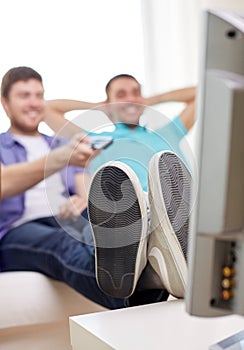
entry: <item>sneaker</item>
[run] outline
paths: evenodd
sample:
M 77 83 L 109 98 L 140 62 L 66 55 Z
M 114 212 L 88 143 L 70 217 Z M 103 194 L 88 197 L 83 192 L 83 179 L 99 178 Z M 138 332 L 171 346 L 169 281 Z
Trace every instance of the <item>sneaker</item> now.
M 110 162 L 99 168 L 92 178 L 88 199 L 88 213 L 93 233 L 95 245 L 95 262 L 96 276 L 99 287 L 108 295 L 119 298 L 127 298 L 133 293 L 139 277 L 147 262 L 147 210 L 145 197 L 140 183 L 136 175 L 130 167 L 123 163 L 119 162 Z
M 149 199 L 151 215 L 151 231 L 148 246 L 148 259 L 150 263 L 159 276 L 164 286 L 170 294 L 178 298 L 183 298 L 185 292 L 187 276 L 187 255 L 188 229 L 190 209 L 191 175 L 182 160 L 172 152 L 165 151 L 157 153 L 153 156 L 149 164 Z

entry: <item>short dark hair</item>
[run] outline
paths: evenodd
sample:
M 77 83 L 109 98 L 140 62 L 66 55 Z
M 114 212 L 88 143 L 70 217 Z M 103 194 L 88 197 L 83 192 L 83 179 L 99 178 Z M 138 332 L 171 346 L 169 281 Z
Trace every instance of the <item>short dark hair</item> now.
M 110 79 L 106 85 L 105 90 L 108 97 L 109 90 L 112 82 L 120 78 L 128 78 L 132 79 L 138 83 L 138 85 L 140 85 L 136 78 L 133 76 L 129 74 L 121 74 L 117 75 Z
M 3 76 L 1 86 L 1 97 L 8 98 L 10 89 L 13 84 L 19 81 L 26 81 L 30 79 L 35 79 L 41 82 L 42 84 L 42 78 L 40 74 L 33 69 L 29 67 L 22 66 L 20 67 L 16 67 L 12 68 Z

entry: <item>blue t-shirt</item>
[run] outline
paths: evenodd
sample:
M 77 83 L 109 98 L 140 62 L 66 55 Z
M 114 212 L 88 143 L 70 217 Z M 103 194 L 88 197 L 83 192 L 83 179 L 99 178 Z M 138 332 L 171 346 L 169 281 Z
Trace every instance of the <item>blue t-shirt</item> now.
M 112 136 L 114 140 L 112 144 L 102 151 L 100 155 L 93 159 L 90 164 L 90 167 L 93 172 L 105 163 L 112 160 L 120 161 L 130 166 L 137 175 L 142 185 L 144 191 L 148 191 L 148 165 L 150 160 L 155 153 L 165 150 L 173 151 L 185 161 L 184 156 L 180 148 L 180 140 L 188 133 L 178 116 L 164 126 L 155 130 L 150 130 L 143 126 L 138 126 L 132 130 L 129 127 L 122 123 L 116 123 L 114 131 L 107 131 L 99 133 L 99 135 L 108 136 Z M 90 132 L 89 135 L 96 135 L 98 134 Z

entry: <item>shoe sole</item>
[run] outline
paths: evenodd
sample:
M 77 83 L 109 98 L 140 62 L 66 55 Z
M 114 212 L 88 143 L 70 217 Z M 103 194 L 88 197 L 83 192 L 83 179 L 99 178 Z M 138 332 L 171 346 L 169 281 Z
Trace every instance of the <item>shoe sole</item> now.
M 170 294 L 178 298 L 184 298 L 187 278 L 187 251 L 188 229 L 190 210 L 190 199 L 191 175 L 183 162 L 172 152 L 163 152 L 155 155 L 152 159 L 149 165 L 149 174 L 153 174 L 149 179 L 149 198 L 151 214 L 151 232 L 149 242 L 149 250 L 148 258 L 151 265 L 160 277 L 163 284 Z
M 93 233 L 95 245 L 95 265 L 97 282 L 101 289 L 108 295 L 119 298 L 125 298 L 130 296 L 134 291 L 138 279 L 142 270 L 146 264 L 146 253 L 147 215 L 146 204 L 144 196 L 139 180 L 131 169 L 123 163 L 117 162 L 111 162 L 100 168 L 94 175 L 90 188 L 88 200 L 88 213 Z

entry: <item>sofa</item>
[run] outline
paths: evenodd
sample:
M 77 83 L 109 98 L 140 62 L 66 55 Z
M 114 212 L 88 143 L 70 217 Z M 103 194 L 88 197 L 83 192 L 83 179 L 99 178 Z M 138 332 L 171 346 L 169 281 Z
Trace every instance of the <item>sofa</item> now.
M 105 308 L 92 302 L 72 289 L 68 286 L 61 282 L 53 280 L 37 272 L 4 272 L 0 274 L 0 350 L 25 350 L 29 349 L 34 350 L 71 350 L 69 330 L 69 316 L 77 315 L 107 310 Z

